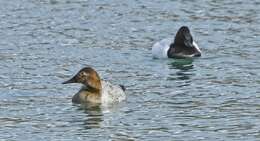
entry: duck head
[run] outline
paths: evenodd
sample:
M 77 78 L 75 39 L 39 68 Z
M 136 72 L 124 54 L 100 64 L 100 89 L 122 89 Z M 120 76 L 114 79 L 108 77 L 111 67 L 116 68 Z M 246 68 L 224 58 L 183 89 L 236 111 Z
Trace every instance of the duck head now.
M 101 88 L 101 82 L 100 78 L 98 74 L 93 68 L 89 67 L 84 67 L 86 68 L 81 69 L 75 76 L 68 80 L 62 83 L 62 84 L 75 83 L 80 83 L 84 85 L 90 90 L 100 90 Z
M 170 49 L 168 53 L 168 56 L 172 58 L 176 57 L 177 58 L 197 57 L 201 56 L 201 52 L 197 45 L 193 40 L 193 38 L 188 27 L 186 26 L 182 26 L 178 31 L 176 34 L 174 41 L 170 46 Z

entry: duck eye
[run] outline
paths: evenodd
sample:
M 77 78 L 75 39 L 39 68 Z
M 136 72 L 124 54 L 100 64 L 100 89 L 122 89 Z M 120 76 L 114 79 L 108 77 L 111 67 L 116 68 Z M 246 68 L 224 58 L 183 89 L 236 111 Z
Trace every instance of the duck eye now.
M 83 72 L 80 74 L 85 77 L 88 77 L 89 75 L 89 73 Z

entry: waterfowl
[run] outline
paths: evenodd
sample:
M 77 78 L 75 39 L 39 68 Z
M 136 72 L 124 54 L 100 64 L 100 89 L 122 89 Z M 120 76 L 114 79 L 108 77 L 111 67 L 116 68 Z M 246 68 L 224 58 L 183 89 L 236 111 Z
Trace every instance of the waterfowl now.
M 64 82 L 63 83 L 63 84 L 74 83 L 79 83 L 83 84 L 83 87 L 73 96 L 72 101 L 74 103 L 89 103 L 104 104 L 111 103 L 120 102 L 126 99 L 125 90 L 125 88 L 121 85 L 114 85 L 107 81 L 101 80 L 98 74 L 93 68 L 89 67 L 84 67 L 86 68 L 81 69 L 75 76 L 68 80 Z
M 198 46 L 193 40 L 193 38 L 188 27 L 186 26 L 182 26 L 178 31 L 176 34 L 174 41 L 172 43 L 171 39 L 165 39 L 158 42 L 153 45 L 152 50 L 152 54 L 154 58 L 185 58 L 200 57 L 201 55 L 201 51 Z

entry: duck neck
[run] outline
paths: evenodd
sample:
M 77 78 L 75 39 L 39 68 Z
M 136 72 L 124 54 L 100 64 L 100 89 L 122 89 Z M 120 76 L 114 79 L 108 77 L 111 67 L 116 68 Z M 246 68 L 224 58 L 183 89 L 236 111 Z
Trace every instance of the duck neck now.
M 88 83 L 83 84 L 86 86 L 87 91 L 91 92 L 89 93 L 94 93 L 98 95 L 101 95 L 102 89 L 101 85 L 101 81 L 99 80 L 94 80 L 96 81 L 91 81 Z
M 76 95 L 75 98 L 72 99 L 79 98 L 76 100 L 73 101 L 79 101 L 79 103 L 83 103 L 87 102 L 94 103 L 101 103 L 102 91 L 101 87 L 94 87 L 87 84 L 85 84 L 80 91 L 77 97 Z
M 86 86 L 87 90 L 88 91 L 92 93 L 97 93 L 95 94 L 101 95 L 101 88 L 97 88 L 89 86 Z
M 73 96 L 72 101 L 74 103 L 84 103 L 88 102 L 93 103 L 101 103 L 101 90 L 90 87 L 88 87 L 84 85 L 78 93 Z

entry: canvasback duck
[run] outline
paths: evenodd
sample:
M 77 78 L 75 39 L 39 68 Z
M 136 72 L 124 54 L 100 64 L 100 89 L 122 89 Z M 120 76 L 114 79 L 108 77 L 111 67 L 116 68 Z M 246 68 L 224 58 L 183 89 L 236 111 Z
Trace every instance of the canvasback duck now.
M 201 51 L 198 46 L 193 40 L 192 36 L 188 27 L 187 26 L 183 26 L 178 30 L 173 43 L 171 39 L 164 39 L 154 44 L 152 48 L 152 54 L 154 58 L 188 58 L 197 57 L 201 56 Z
M 79 83 L 83 84 L 83 86 L 78 93 L 77 93 L 73 96 L 72 101 L 74 103 L 90 103 L 103 104 L 114 103 L 122 101 L 126 99 L 125 90 L 124 86 L 120 85 L 114 85 L 109 82 L 101 80 L 98 74 L 93 68 L 89 67 L 84 67 L 86 68 L 81 69 L 76 75 L 67 81 L 66 81 L 61 84 L 75 83 Z

